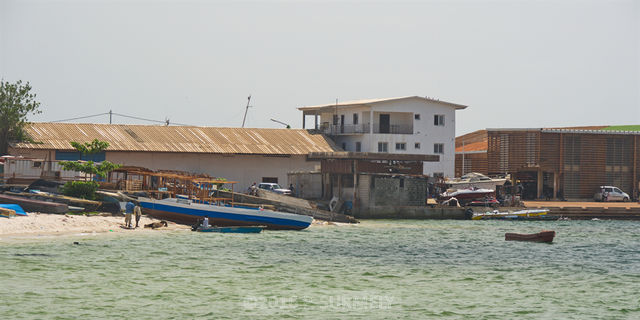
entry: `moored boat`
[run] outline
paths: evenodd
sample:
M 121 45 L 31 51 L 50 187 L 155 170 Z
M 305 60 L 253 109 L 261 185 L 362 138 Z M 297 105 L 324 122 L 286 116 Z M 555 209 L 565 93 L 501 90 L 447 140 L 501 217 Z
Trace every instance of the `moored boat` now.
M 160 219 L 163 219 L 185 224 L 192 225 L 199 221 L 198 220 L 208 217 L 210 224 L 218 226 L 264 226 L 268 229 L 284 229 L 299 230 L 307 228 L 311 223 L 313 218 L 309 216 L 281 212 L 257 208 L 240 207 L 236 206 L 199 203 L 186 199 L 172 198 L 168 198 L 160 200 L 140 197 L 138 201 L 144 213 Z
M 521 241 L 540 242 L 551 243 L 555 236 L 555 231 L 544 230 L 540 232 L 533 234 L 505 233 L 505 241 Z
M 512 212 L 500 212 L 497 210 L 492 211 L 483 213 L 474 213 L 471 219 L 474 220 L 499 219 L 506 220 L 523 220 L 532 219 L 530 220 L 539 219 L 543 219 L 546 214 L 548 213 L 549 209 L 529 209 L 525 210 L 521 210 Z
M 266 227 L 262 226 L 234 226 L 222 227 L 214 226 L 204 227 L 200 226 L 194 231 L 201 232 L 205 232 L 228 233 L 259 233 Z

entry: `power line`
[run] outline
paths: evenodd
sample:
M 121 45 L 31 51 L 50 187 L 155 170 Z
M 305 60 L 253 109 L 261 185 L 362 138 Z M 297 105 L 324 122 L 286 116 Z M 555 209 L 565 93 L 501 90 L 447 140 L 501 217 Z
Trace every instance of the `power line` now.
M 50 121 L 50 123 L 64 122 L 69 121 L 91 118 L 99 116 L 108 115 L 111 117 L 111 115 L 115 115 L 127 118 L 157 123 L 161 123 L 167 125 L 193 126 L 188 124 L 174 123 L 169 121 L 169 119 L 163 120 L 165 121 L 151 119 L 121 114 L 110 111 L 111 112 L 102 113 L 93 115 L 77 117 L 73 118 L 58 120 L 54 121 Z
M 96 117 L 98 116 L 110 114 L 108 112 L 107 113 L 103 113 L 99 114 L 86 116 L 73 118 L 60 120 L 52 121 L 50 121 L 51 123 L 62 122 L 76 120 L 84 119 L 89 118 Z
M 174 123 L 170 123 L 169 119 L 168 119 L 164 121 L 149 119 L 134 116 L 130 116 L 117 113 L 114 112 L 113 114 L 116 115 L 123 117 L 135 119 L 139 120 L 152 122 L 161 123 L 168 125 L 171 124 L 183 126 L 192 126 L 187 124 Z

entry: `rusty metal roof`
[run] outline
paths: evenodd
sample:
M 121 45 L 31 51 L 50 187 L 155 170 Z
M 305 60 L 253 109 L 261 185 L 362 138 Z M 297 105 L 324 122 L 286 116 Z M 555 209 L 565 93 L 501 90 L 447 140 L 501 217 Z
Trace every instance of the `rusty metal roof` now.
M 95 139 L 108 142 L 109 146 L 108 151 L 133 151 L 195 153 L 239 154 L 286 155 L 305 155 L 311 152 L 331 152 L 340 150 L 333 141 L 321 134 L 313 134 L 306 130 L 300 129 L 227 128 L 211 127 L 108 124 L 44 123 L 30 123 L 25 128 L 27 133 L 36 143 L 16 143 L 11 146 L 18 149 L 75 150 L 69 142 L 89 142 Z

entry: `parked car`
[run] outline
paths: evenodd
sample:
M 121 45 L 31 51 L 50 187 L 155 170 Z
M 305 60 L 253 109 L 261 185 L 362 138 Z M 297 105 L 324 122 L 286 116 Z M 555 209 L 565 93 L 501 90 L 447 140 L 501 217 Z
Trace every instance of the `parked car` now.
M 594 195 L 594 201 L 621 201 L 628 202 L 630 199 L 629 195 L 618 188 L 613 186 L 600 186 Z
M 287 195 L 291 195 L 291 190 L 282 188 L 279 184 L 275 183 L 259 183 L 258 188 L 275 192 L 281 194 Z

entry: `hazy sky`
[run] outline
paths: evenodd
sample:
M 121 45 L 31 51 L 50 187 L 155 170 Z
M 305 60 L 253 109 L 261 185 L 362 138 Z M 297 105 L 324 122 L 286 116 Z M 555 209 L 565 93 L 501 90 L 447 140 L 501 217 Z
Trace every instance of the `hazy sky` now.
M 366 2 L 110 1 L 22 1 L 0 0 L 0 77 L 7 81 L 30 81 L 42 104 L 43 114 L 29 118 L 33 121 L 53 121 L 110 111 L 127 115 L 193 125 L 240 127 L 248 95 L 252 94 L 252 105 L 247 118 L 247 127 L 283 127 L 269 119 L 276 119 L 300 128 L 303 116 L 295 107 L 358 99 L 421 95 L 470 106 L 457 114 L 457 135 L 484 128 L 630 124 L 640 124 L 640 3 L 636 1 L 474 1 Z M 114 123 L 150 123 L 114 116 Z M 109 123 L 107 115 L 79 122 Z

